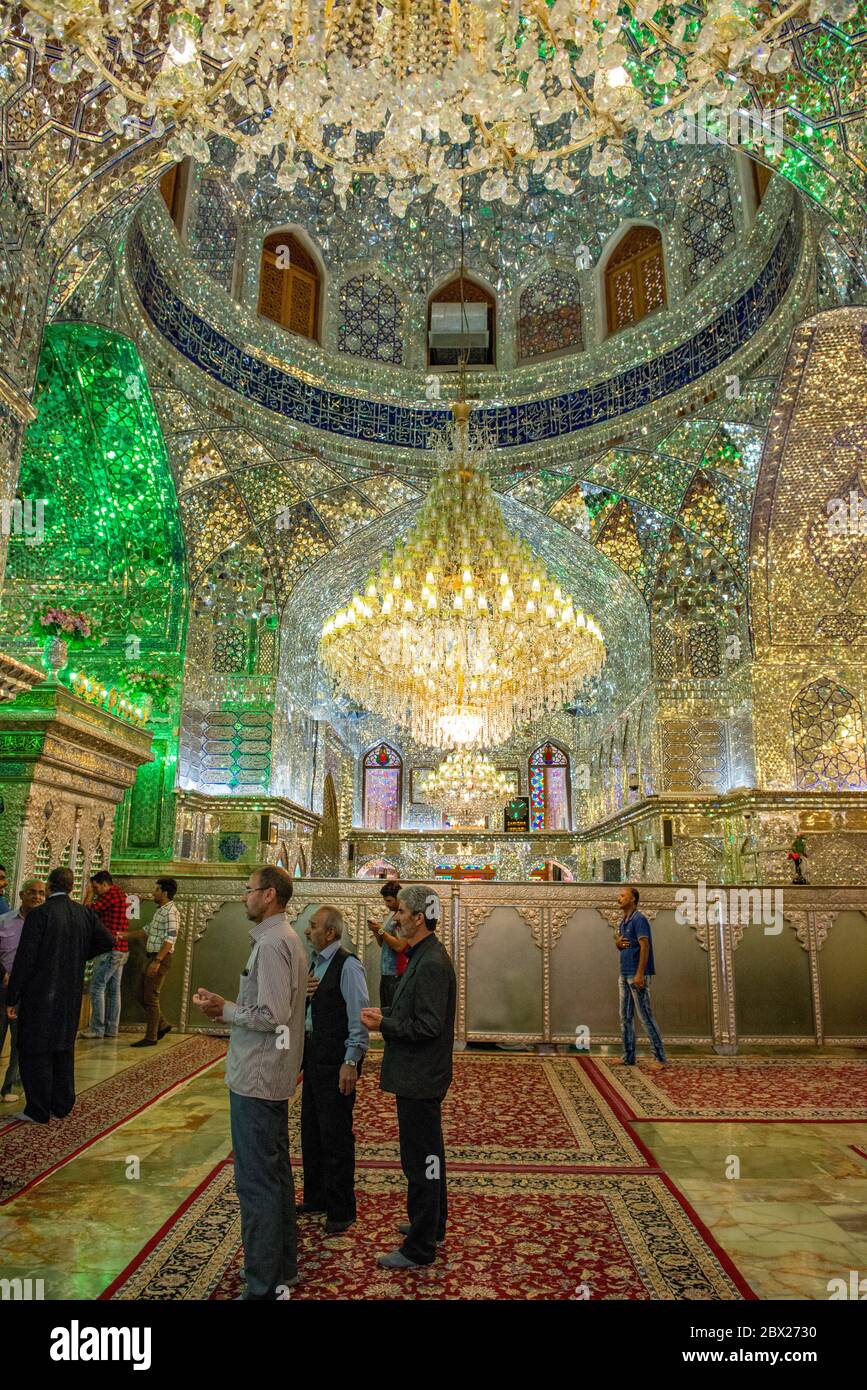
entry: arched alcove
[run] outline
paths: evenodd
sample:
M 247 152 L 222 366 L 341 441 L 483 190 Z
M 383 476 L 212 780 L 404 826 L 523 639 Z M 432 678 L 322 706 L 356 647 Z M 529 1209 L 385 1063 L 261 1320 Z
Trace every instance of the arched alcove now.
M 451 276 L 432 293 L 428 302 L 428 365 L 446 369 L 459 367 L 465 352 L 468 366 L 496 365 L 496 299 L 494 293 L 477 279 L 465 273 Z
M 571 772 L 569 755 L 561 746 L 549 741 L 535 748 L 528 760 L 530 798 L 531 830 L 570 830 L 572 826 L 571 799 Z
M 314 836 L 312 861 L 314 877 L 328 878 L 336 876 L 339 872 L 340 844 L 338 802 L 336 792 L 331 774 L 327 773 L 324 780 L 322 820 Z
M 268 233 L 262 244 L 259 287 L 258 313 L 294 333 L 319 342 L 323 279 L 322 269 L 312 248 L 295 230 L 283 229 Z
M 662 236 L 658 227 L 647 223 L 635 223 L 624 230 L 600 263 L 600 269 L 604 293 L 605 331 L 611 335 L 633 326 L 666 305 L 667 295 Z

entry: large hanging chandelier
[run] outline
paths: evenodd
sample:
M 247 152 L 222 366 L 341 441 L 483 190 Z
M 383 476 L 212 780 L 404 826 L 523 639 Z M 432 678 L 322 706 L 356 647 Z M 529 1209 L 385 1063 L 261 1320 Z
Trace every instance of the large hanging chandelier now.
M 451 752 L 437 768 L 422 781 L 420 799 L 426 804 L 449 815 L 456 822 L 465 824 L 471 820 L 479 820 L 502 809 L 513 798 L 514 790 L 508 774 L 501 771 L 480 754 L 467 749 Z
M 488 452 L 483 438 L 468 436 L 469 405 L 463 398 L 453 407 L 455 422 L 438 444 L 440 469 L 409 536 L 368 580 L 367 588 L 325 623 L 320 644 L 320 657 L 340 692 L 409 731 L 422 745 L 445 748 L 473 744 L 491 747 L 506 741 L 515 725 L 560 708 L 600 672 L 606 654 L 602 635 L 594 619 L 580 610 L 549 575 L 527 544 L 509 530 L 483 467 Z
M 593 145 L 590 173 L 626 176 L 631 167 L 622 142 L 629 133 L 661 139 L 677 137 L 679 112 L 692 119 L 705 108 L 724 115 L 755 106 L 753 87 L 782 110 L 789 100 L 780 89 L 802 21 L 843 20 L 855 11 L 853 0 L 709 0 L 704 6 L 641 0 L 281 0 L 23 0 L 24 29 L 43 52 L 47 41 L 62 47 L 49 71 L 56 82 L 95 89 L 108 83 L 107 118 L 119 135 L 171 137 L 170 153 L 210 161 L 209 136 L 224 136 L 236 146 L 235 174 L 254 173 L 260 160 L 272 160 L 278 186 L 288 190 L 307 175 L 303 155 L 332 170 L 335 192 L 342 198 L 358 173 L 375 176 L 375 190 L 401 216 L 414 197 L 433 190 L 448 206 L 456 208 L 462 176 L 483 173 L 481 197 L 516 206 L 528 190 L 528 171 L 544 175 L 547 187 L 571 194 L 570 156 Z

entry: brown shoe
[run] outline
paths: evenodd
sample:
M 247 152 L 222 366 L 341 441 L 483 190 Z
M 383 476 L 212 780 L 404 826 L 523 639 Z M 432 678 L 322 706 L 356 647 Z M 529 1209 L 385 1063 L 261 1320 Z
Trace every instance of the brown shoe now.
M 654 1072 L 658 1072 L 664 1070 L 666 1066 L 666 1064 L 654 1058 L 648 1065 L 648 1069 Z

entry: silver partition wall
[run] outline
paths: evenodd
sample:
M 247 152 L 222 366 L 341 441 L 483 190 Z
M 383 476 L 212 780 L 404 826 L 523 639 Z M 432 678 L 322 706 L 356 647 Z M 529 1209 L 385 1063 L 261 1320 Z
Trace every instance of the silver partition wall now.
M 648 885 L 641 887 L 641 906 L 652 923 L 655 959 L 654 1010 L 668 1042 L 696 1044 L 726 1052 L 755 1045 L 867 1045 L 867 905 L 863 889 L 791 887 L 761 905 L 736 887 L 706 888 L 707 908 L 695 885 Z M 590 1045 L 618 1041 L 617 982 L 619 959 L 613 941 L 619 886 L 528 883 L 437 883 L 443 909 L 442 939 L 454 963 L 459 986 L 458 1039 L 513 1044 L 569 1044 L 589 1034 Z M 189 1031 L 207 1030 L 207 1022 L 189 1001 L 199 984 L 234 999 L 249 946 L 238 871 L 202 865 L 198 874 L 187 865 L 171 867 L 181 886 L 177 900 L 184 926 L 165 991 L 167 1019 Z M 366 965 L 372 1001 L 378 999 L 379 953 L 366 922 L 386 915 L 376 880 L 296 880 L 289 919 L 301 936 L 312 909 L 326 903 L 341 908 L 347 925 L 345 943 L 357 952 Z M 124 981 L 124 1024 L 134 1025 L 142 1016 L 134 997 L 135 960 Z M 151 878 L 122 877 L 123 887 L 142 897 L 142 919 L 149 917 Z M 723 893 L 722 912 L 712 898 Z

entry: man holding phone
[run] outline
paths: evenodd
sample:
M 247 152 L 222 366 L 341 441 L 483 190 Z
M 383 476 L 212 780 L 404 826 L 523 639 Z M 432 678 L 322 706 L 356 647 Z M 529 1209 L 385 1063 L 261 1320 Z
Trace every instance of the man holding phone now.
M 381 948 L 380 965 L 380 1006 L 384 1011 L 391 1007 L 399 979 L 407 965 L 406 940 L 399 935 L 396 926 L 396 914 L 399 906 L 398 897 L 402 885 L 392 879 L 383 884 L 380 892 L 390 915 L 384 926 L 368 918 L 368 927 L 373 933 Z
M 649 1065 L 651 1071 L 662 1070 L 667 1061 L 662 1040 L 651 1006 L 649 980 L 655 972 L 651 931 L 649 921 L 639 910 L 639 891 L 629 884 L 618 893 L 618 903 L 624 915 L 615 935 L 615 944 L 621 953 L 619 982 L 620 996 L 620 1017 L 624 1055 L 622 1059 L 611 1059 L 610 1065 L 634 1065 L 636 1060 L 634 1019 L 635 1009 L 639 1012 L 653 1051 L 653 1059 Z

